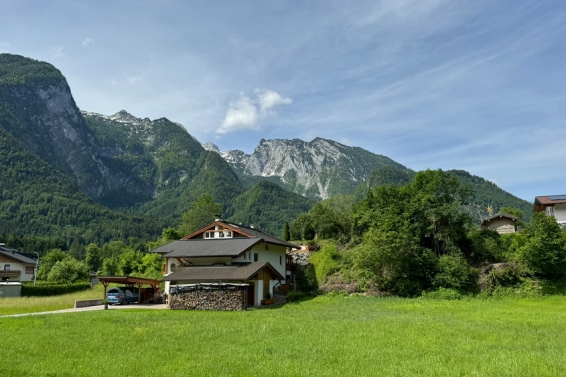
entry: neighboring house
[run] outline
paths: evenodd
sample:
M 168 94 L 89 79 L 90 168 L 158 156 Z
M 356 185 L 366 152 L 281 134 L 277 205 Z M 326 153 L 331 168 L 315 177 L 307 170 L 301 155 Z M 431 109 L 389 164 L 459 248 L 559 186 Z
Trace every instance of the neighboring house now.
M 556 220 L 561 226 L 566 226 L 566 195 L 551 195 L 547 196 L 538 196 L 535 198 L 533 212 L 545 212 L 549 216 L 553 216 Z
M 516 224 L 519 219 L 513 216 L 504 214 L 498 214 L 485 219 L 482 223 L 482 227 L 485 228 L 495 230 L 500 234 L 516 233 Z
M 0 243 L 0 281 L 20 282 L 33 280 L 37 261 L 27 256 L 15 249 L 7 247 Z
M 248 305 L 258 306 L 265 297 L 272 297 L 274 287 L 285 283 L 286 275 L 286 249 L 298 249 L 298 246 L 271 236 L 256 229 L 217 219 L 214 223 L 180 240 L 167 244 L 150 251 L 159 254 L 167 260 L 164 269 L 165 293 L 169 294 L 172 287 L 185 284 L 212 283 L 249 284 L 247 293 Z

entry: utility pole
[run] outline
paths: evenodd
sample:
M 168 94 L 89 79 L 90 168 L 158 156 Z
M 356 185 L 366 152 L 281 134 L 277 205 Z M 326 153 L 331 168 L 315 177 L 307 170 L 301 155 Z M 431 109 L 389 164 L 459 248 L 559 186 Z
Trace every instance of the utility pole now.
M 35 287 L 36 283 L 38 268 L 39 258 L 40 258 L 38 253 L 37 252 L 33 252 L 37 255 L 36 265 L 34 273 L 34 285 Z

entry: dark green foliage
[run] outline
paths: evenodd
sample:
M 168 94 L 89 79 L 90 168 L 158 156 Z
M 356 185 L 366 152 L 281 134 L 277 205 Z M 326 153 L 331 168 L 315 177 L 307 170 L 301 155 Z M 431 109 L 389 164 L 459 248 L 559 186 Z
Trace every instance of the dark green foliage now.
M 520 211 L 524 214 L 522 220 L 527 222 L 532 212 L 532 204 L 526 201 L 516 197 L 500 188 L 491 182 L 462 170 L 449 170 L 449 172 L 456 176 L 461 184 L 469 186 L 473 190 L 466 208 L 476 224 L 480 223 L 482 219 L 488 217 L 486 210 L 489 205 L 493 208 L 494 213 L 506 213 L 501 209 L 508 208 L 513 208 Z M 515 213 L 509 213 L 511 216 Z
M 55 69 L 51 64 L 31 59 L 16 55 L 8 54 L 0 54 L 0 86 L 22 85 L 27 84 L 30 82 L 39 83 L 50 82 L 53 80 L 59 80 L 64 78 L 60 71 Z
M 517 240 L 517 258 L 523 271 L 539 276 L 554 278 L 558 278 L 566 275 L 566 238 L 560 228 L 554 217 L 549 217 L 543 212 L 538 212 L 533 214 L 530 222 Z
M 280 186 L 267 181 L 262 181 L 251 189 L 236 198 L 232 204 L 234 211 L 228 218 L 232 222 L 250 225 L 277 237 L 283 237 L 282 231 L 285 221 L 297 217 L 300 213 L 308 211 L 314 200 L 283 190 Z
M 518 285 L 521 281 L 520 272 L 517 265 L 507 265 L 502 268 L 496 268 L 492 269 L 486 277 L 487 288 L 492 290 L 498 287 L 512 287 Z
M 90 289 L 91 287 L 90 283 L 86 282 L 76 282 L 78 283 L 66 284 L 56 284 L 46 285 L 48 284 L 34 285 L 24 284 L 22 287 L 22 295 L 27 297 L 32 296 L 54 296 L 72 293 Z
M 291 237 L 290 234 L 290 230 L 288 221 L 285 221 L 283 235 L 283 239 L 286 241 L 290 241 Z
M 470 244 L 466 251 L 468 258 L 476 264 L 483 263 L 497 263 L 506 260 L 509 247 L 508 243 L 506 240 L 514 235 L 502 236 L 496 231 L 489 229 L 484 229 L 477 227 L 472 227 L 468 234 L 468 238 Z
M 203 194 L 192 203 L 191 204 L 189 210 L 182 215 L 182 221 L 179 229 L 179 233 L 184 236 L 189 235 L 198 230 L 212 223 L 217 218 L 222 216 L 222 204 L 214 202 L 212 196 L 207 194 Z
M 437 271 L 433 279 L 433 285 L 438 288 L 447 288 L 454 289 L 459 292 L 464 293 L 473 292 L 477 290 L 477 284 L 478 270 L 469 265 L 462 255 L 442 255 L 438 260 Z

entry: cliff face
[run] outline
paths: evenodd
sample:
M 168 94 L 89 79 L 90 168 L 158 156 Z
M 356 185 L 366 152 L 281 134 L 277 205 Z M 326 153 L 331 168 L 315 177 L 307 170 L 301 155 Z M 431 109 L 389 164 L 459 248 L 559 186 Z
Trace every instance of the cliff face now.
M 277 177 L 286 188 L 298 194 L 325 199 L 337 194 L 351 194 L 359 183 L 366 180 L 372 170 L 386 166 L 390 166 L 403 170 L 408 170 L 403 166 L 386 157 L 374 154 L 360 148 L 350 147 L 331 140 L 316 138 L 309 143 L 298 139 L 288 140 L 261 140 L 252 154 L 248 155 L 241 151 L 220 152 L 217 147 L 210 145 L 205 146 L 218 153 L 240 174 L 245 176 L 266 177 Z
M 81 190 L 94 199 L 98 199 L 118 190 L 126 190 L 139 195 L 141 189 L 132 178 L 115 168 L 105 160 L 105 151 L 101 148 L 93 134 L 86 125 L 83 117 L 75 103 L 68 85 L 62 74 L 50 64 L 3 53 L 0 57 L 0 125 L 9 132 L 26 147 L 54 167 L 74 177 Z

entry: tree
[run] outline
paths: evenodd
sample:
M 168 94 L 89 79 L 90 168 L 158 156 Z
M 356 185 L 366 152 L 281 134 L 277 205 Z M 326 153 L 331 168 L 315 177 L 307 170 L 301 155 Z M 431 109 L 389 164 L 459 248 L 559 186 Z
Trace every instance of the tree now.
M 86 264 L 89 271 L 97 272 L 100 269 L 101 265 L 100 250 L 97 246 L 96 244 L 89 244 L 86 249 L 86 253 L 85 264 Z
M 518 219 L 516 223 L 517 226 L 523 226 L 524 224 L 523 217 L 524 219 L 524 212 L 521 210 L 516 208 L 510 207 L 501 207 L 498 213 L 510 215 L 515 217 Z
M 283 238 L 286 241 L 290 241 L 291 237 L 290 234 L 289 223 L 286 221 L 284 225 Z
M 68 254 L 59 249 L 53 249 L 40 259 L 40 263 L 41 263 L 36 277 L 40 280 L 48 280 L 48 276 L 51 270 L 56 263 L 64 260 L 67 258 L 72 258 Z
M 222 216 L 222 206 L 220 203 L 214 202 L 212 196 L 204 194 L 199 197 L 190 205 L 190 209 L 182 215 L 182 222 L 179 228 L 179 232 L 184 235 L 190 234 L 200 229 L 213 222 L 216 216 Z
M 383 185 L 369 191 L 365 199 L 358 204 L 354 213 L 355 231 L 363 236 L 362 243 L 352 251 L 351 256 L 354 272 L 365 285 L 374 285 L 380 290 L 403 296 L 419 295 L 422 290 L 432 288 L 437 274 L 444 274 L 437 277 L 438 284 L 453 283 L 458 279 L 462 280 L 459 289 L 467 285 L 469 275 L 473 275 L 473 269 L 468 276 L 461 264 L 466 262 L 462 255 L 462 251 L 468 245 L 467 232 L 468 224 L 472 221 L 462 208 L 467 202 L 470 192 L 468 188 L 461 185 L 456 177 L 440 170 L 433 171 L 429 170 L 416 174 L 413 182 L 403 186 Z M 440 264 L 441 256 L 451 256 L 443 259 Z
M 73 283 L 77 281 L 83 280 L 87 280 L 89 276 L 87 267 L 85 263 L 79 261 L 71 257 L 66 258 L 66 259 L 59 261 L 53 266 L 48 275 L 47 280 L 51 282 L 62 283 Z
M 556 220 L 542 212 L 536 212 L 531 216 L 531 221 L 525 228 L 521 235 L 522 241 L 517 250 L 517 258 L 523 270 L 532 274 L 541 276 L 554 278 L 566 275 L 566 240 Z

